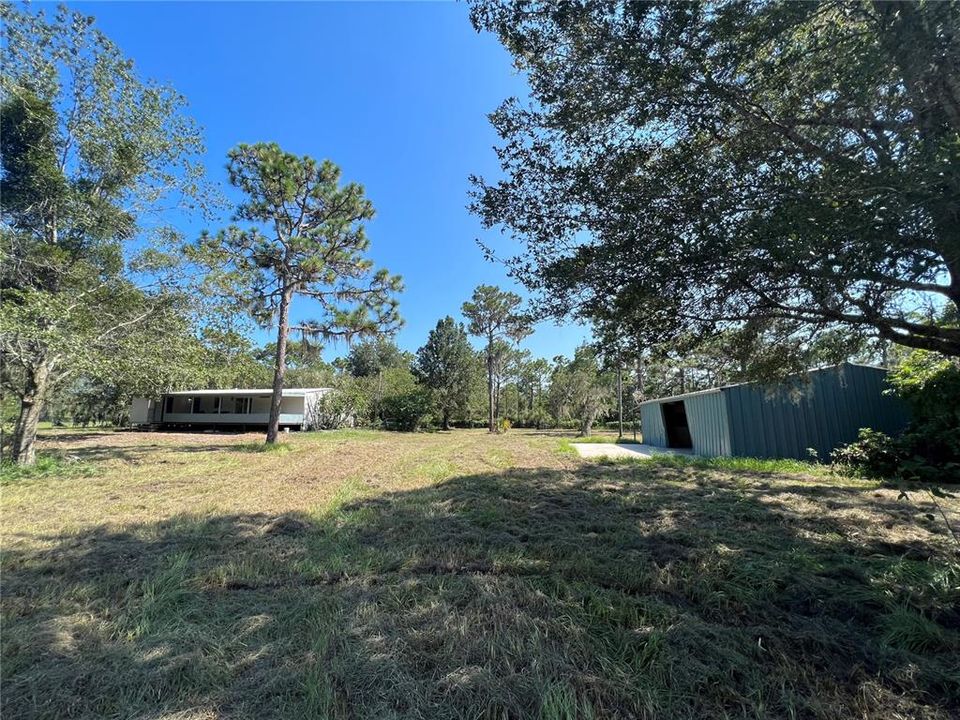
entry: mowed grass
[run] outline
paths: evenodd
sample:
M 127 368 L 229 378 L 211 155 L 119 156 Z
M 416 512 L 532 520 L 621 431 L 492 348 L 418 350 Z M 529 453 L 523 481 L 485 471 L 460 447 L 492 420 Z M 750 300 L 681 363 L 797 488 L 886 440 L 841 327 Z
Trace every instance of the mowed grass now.
M 960 714 L 960 574 L 956 549 L 933 505 L 874 484 L 759 465 L 675 461 L 595 463 L 562 453 L 562 437 L 514 431 L 499 437 L 471 431 L 411 435 L 357 431 L 290 435 L 282 451 L 264 452 L 258 436 L 47 431 L 43 450 L 59 459 L 44 473 L 12 480 L 3 486 L 2 713 L 9 718 L 631 718 L 950 718 Z M 960 503 L 947 497 L 942 507 L 956 526 Z

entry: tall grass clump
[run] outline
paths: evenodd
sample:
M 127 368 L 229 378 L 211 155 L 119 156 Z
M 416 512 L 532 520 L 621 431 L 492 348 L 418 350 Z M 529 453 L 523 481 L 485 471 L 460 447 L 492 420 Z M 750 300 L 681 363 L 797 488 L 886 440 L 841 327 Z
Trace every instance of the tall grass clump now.
M 97 473 L 96 467 L 90 463 L 64 457 L 57 454 L 40 454 L 33 465 L 26 466 L 7 460 L 0 461 L 0 486 L 26 481 L 40 480 L 54 478 L 90 477 Z

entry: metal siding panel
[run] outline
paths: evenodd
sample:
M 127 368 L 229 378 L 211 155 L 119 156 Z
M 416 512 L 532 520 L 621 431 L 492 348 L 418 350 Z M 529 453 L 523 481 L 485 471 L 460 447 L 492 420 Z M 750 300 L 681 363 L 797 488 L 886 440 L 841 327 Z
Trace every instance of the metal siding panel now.
M 820 441 L 817 430 L 816 414 L 812 412 L 811 399 L 817 392 L 817 379 L 808 375 L 806 378 L 794 378 L 790 383 L 782 385 L 772 403 L 772 410 L 783 417 L 785 426 L 789 429 L 789 438 L 785 435 L 781 444 L 777 448 L 772 448 L 769 457 L 788 457 L 806 460 L 809 448 L 819 449 L 818 445 Z
M 718 401 L 720 406 L 719 410 L 723 422 L 722 431 L 722 455 L 727 456 L 732 456 L 731 437 L 732 433 L 731 426 L 731 421 L 727 399 L 723 393 L 720 393 Z
M 760 457 L 789 457 L 807 459 L 807 448 L 814 448 L 821 460 L 828 461 L 832 450 L 855 439 L 860 427 L 869 427 L 895 433 L 905 426 L 907 416 L 902 404 L 894 398 L 882 395 L 884 372 L 876 369 L 849 365 L 810 372 L 807 383 L 797 379 L 768 393 L 762 386 L 748 385 L 729 389 L 730 403 L 744 408 L 753 418 L 744 420 L 742 429 L 735 423 L 734 445 L 739 454 Z
M 660 403 L 652 402 L 640 406 L 641 424 L 642 439 L 644 443 L 657 447 L 667 447 L 667 441 Z
M 786 401 L 790 403 L 790 410 L 787 414 L 787 426 L 789 434 L 789 448 L 794 457 L 807 458 L 807 449 L 812 441 L 812 435 L 809 430 L 804 411 L 805 403 L 805 394 L 798 392 L 794 386 L 786 394 Z
M 827 395 L 827 405 L 829 412 L 827 425 L 829 432 L 825 446 L 828 453 L 837 442 L 837 438 L 841 436 L 843 428 L 847 421 L 846 416 L 846 407 L 844 395 L 847 385 L 836 372 L 825 372 L 818 375 L 824 379 Z
M 805 455 L 807 448 L 814 448 L 819 458 L 823 442 L 823 438 L 817 418 L 815 406 L 811 395 L 807 392 L 801 400 L 799 407 L 801 418 L 802 426 L 807 428 L 807 443 L 806 448 L 803 448 Z
M 743 455 L 745 451 L 748 417 L 744 404 L 742 394 L 739 392 L 740 388 L 731 388 L 723 392 L 727 398 L 728 412 L 731 419 L 731 452 L 734 456 Z
M 783 422 L 783 438 L 782 453 L 792 457 L 804 457 L 805 451 L 800 447 L 806 443 L 806 434 L 801 415 L 800 404 L 803 398 L 797 396 L 797 390 L 796 386 L 778 388 L 777 393 L 781 396 L 779 403 L 783 410 L 782 414 Z
M 721 392 L 717 392 L 693 397 L 683 400 L 693 445 L 693 450 L 695 454 L 709 457 L 728 454 L 725 448 L 728 431 L 728 423 L 724 399 Z
M 766 424 L 770 429 L 771 433 L 770 441 L 763 450 L 765 455 L 784 455 L 789 453 L 789 444 L 785 423 L 784 400 L 781 386 L 773 388 L 764 388 L 760 391 L 762 395 L 762 401 L 765 413 L 769 420 Z
M 759 406 L 753 408 L 753 398 L 746 390 L 747 386 L 736 386 L 725 391 L 728 401 L 729 414 L 732 419 L 731 428 L 731 453 L 736 456 L 749 456 L 757 439 L 757 429 L 760 425 Z
M 817 393 L 817 383 L 815 378 L 808 375 L 806 378 L 797 378 L 791 388 L 792 393 L 787 395 L 786 400 L 789 404 L 785 409 L 793 420 L 794 426 L 792 441 L 789 451 L 785 456 L 801 459 L 809 459 L 809 450 L 814 449 L 819 457 L 822 451 L 822 439 L 813 400 Z
M 731 453 L 736 456 L 746 456 L 749 433 L 750 416 L 745 405 L 745 398 L 740 387 L 734 387 L 723 392 L 727 398 L 728 410 L 731 421 Z
M 843 396 L 845 385 L 841 380 L 839 373 L 826 371 L 817 374 L 818 379 L 823 379 L 826 386 L 828 415 L 826 419 L 829 432 L 824 448 L 829 452 L 837 444 L 837 439 L 841 434 L 845 419 Z
M 768 423 L 764 411 L 762 399 L 756 391 L 756 387 L 750 386 L 742 389 L 748 402 L 748 408 L 752 415 L 752 422 L 749 429 L 751 441 L 748 446 L 750 456 L 762 456 L 763 449 L 770 442 L 767 433 Z
M 812 394 L 813 415 L 812 420 L 817 429 L 818 441 L 817 449 L 819 454 L 823 452 L 828 448 L 831 435 L 830 426 L 830 414 L 827 401 L 828 394 L 825 389 L 821 384 L 821 391 Z
M 730 388 L 722 392 L 726 407 L 729 420 L 729 454 L 736 457 L 740 452 L 741 443 L 740 439 L 743 433 L 744 417 L 742 405 L 739 401 L 739 394 L 736 392 L 737 388 Z
M 758 409 L 759 427 L 759 443 L 755 449 L 753 455 L 759 457 L 763 457 L 767 455 L 769 448 L 775 446 L 777 439 L 777 433 L 774 427 L 775 418 L 771 413 L 761 388 L 758 386 L 750 388 L 749 392 L 754 395 Z
M 868 427 L 895 435 L 903 430 L 909 418 L 909 412 L 906 406 L 895 396 L 883 394 L 887 387 L 885 371 L 881 369 L 847 364 L 843 369 L 845 377 L 849 379 L 847 391 L 838 397 L 843 406 L 843 412 L 835 434 L 831 439 L 834 447 L 855 440 L 860 428 Z

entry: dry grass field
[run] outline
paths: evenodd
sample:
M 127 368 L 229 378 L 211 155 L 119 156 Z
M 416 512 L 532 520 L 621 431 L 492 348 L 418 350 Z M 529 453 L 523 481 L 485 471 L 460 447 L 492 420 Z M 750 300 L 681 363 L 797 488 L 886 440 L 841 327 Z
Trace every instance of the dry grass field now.
M 598 463 L 577 459 L 561 436 L 516 431 L 499 437 L 471 431 L 414 435 L 360 431 L 292 434 L 279 449 L 265 451 L 255 436 L 50 430 L 42 449 L 58 457 L 27 478 L 8 473 L 2 491 L 2 710 L 4 718 L 539 718 L 551 720 L 582 718 L 956 718 L 960 712 L 960 559 L 938 510 L 922 492 L 902 501 L 895 489 L 782 464 L 673 461 Z M 960 526 L 960 500 L 946 497 L 940 507 Z

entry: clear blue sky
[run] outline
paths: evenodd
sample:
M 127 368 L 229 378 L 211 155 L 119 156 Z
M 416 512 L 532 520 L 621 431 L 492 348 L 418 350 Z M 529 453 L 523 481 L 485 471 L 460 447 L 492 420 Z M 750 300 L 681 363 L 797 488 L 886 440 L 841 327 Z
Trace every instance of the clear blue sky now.
M 499 170 L 493 148 L 497 139 L 486 117 L 506 96 L 525 95 L 525 83 L 494 36 L 474 32 L 464 3 L 71 3 L 72 7 L 96 17 L 98 26 L 135 62 L 140 76 L 170 83 L 189 100 L 191 113 L 204 128 L 210 177 L 225 184 L 225 153 L 238 142 L 275 141 L 288 151 L 332 160 L 342 168 L 345 179 L 362 182 L 378 213 L 368 228 L 374 262 L 402 275 L 407 288 L 399 300 L 406 325 L 396 338 L 403 349 L 416 350 L 439 318 L 447 314 L 460 318 L 459 307 L 479 283 L 493 284 L 519 291 L 499 265 L 486 262 L 475 242 L 478 237 L 508 252 L 518 247 L 495 231 L 485 232 L 466 208 L 470 173 L 496 178 Z M 584 327 L 544 325 L 522 344 L 538 356 L 568 355 L 589 334 Z M 294 319 L 310 317 L 309 301 L 300 298 L 294 309 Z M 344 353 L 344 346 L 332 346 L 327 358 Z

